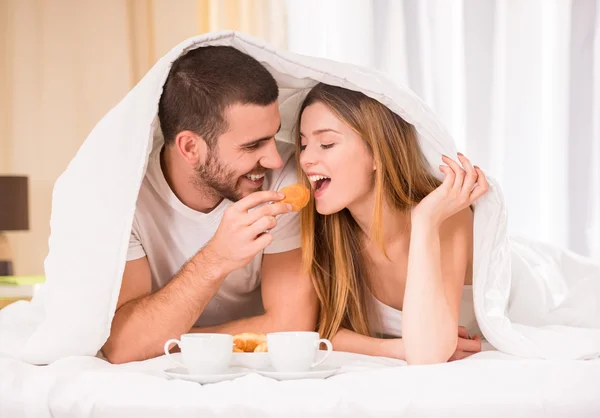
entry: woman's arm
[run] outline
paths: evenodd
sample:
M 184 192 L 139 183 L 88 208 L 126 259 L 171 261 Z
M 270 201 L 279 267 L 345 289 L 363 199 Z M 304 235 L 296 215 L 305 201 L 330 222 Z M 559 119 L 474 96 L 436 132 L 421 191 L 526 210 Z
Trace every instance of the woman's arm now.
M 347 329 L 341 328 L 337 333 L 332 340 L 334 350 L 339 351 L 349 352 L 375 356 L 379 356 L 399 359 L 403 360 L 405 359 L 403 342 L 401 338 L 387 339 L 376 338 L 359 334 Z
M 349 352 L 367 355 L 394 358 L 402 360 L 406 360 L 403 338 L 384 339 L 367 336 L 342 328 L 338 332 L 332 340 L 334 350 L 338 351 Z M 481 351 L 481 342 L 477 335 L 471 340 L 466 329 L 462 326 L 458 328 L 458 345 L 450 360 L 456 360 L 464 358 L 476 352 Z
M 413 223 L 411 234 L 407 280 L 404 298 L 402 327 L 407 360 L 411 364 L 437 363 L 447 361 L 457 348 L 458 338 L 457 331 L 462 289 L 470 258 L 468 254 L 472 247 L 472 213 L 468 208 L 448 219 L 441 228 L 426 222 Z
M 440 168 L 446 175 L 443 184 L 431 193 L 413 210 L 406 286 L 403 305 L 403 321 L 402 326 L 406 359 L 409 364 L 424 364 L 446 362 L 457 349 L 458 339 L 457 331 L 462 288 L 472 257 L 473 215 L 469 206 L 489 189 L 482 170 L 474 168 L 464 156 L 459 155 L 464 171 L 456 162 L 444 156 L 444 162 L 449 165 Z M 472 344 L 480 344 L 477 340 Z

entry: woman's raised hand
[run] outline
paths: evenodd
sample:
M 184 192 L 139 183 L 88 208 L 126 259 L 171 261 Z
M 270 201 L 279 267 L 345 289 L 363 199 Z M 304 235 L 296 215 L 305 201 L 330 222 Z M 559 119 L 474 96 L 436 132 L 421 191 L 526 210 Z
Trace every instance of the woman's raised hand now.
M 468 207 L 487 192 L 489 189 L 489 185 L 485 175 L 479 167 L 473 166 L 469 160 L 463 155 L 459 153 L 458 157 L 460 164 L 447 156 L 443 155 L 442 160 L 446 165 L 440 165 L 440 169 L 445 175 L 443 183 L 423 199 L 414 209 L 412 215 L 413 219 L 419 219 L 428 222 L 432 222 L 435 226 L 439 226 L 446 219 Z

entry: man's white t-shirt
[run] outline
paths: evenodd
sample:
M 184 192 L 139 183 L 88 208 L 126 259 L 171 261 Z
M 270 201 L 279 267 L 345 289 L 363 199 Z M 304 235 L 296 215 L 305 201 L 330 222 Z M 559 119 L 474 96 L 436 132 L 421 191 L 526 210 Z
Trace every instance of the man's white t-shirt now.
M 134 260 L 147 256 L 152 276 L 152 292 L 157 291 L 165 286 L 188 260 L 192 257 L 213 237 L 225 211 L 233 202 L 225 199 L 213 210 L 209 213 L 198 212 L 184 205 L 171 190 L 162 172 L 160 160 L 160 147 L 151 153 L 146 173 L 139 192 L 130 241 L 127 260 Z M 298 213 L 294 212 L 279 216 L 277 226 L 269 232 L 273 235 L 273 241 L 244 268 L 234 271 L 225 279 L 217 293 L 200 316 L 195 325 L 199 327 L 217 325 L 238 319 L 263 314 L 263 309 L 260 288 L 262 255 L 286 252 L 300 247 L 300 226 Z M 296 167 L 294 156 L 295 147 L 291 144 L 278 141 L 277 148 L 284 162 L 283 169 L 267 171 L 263 185 L 263 190 L 278 190 L 283 187 L 297 182 Z

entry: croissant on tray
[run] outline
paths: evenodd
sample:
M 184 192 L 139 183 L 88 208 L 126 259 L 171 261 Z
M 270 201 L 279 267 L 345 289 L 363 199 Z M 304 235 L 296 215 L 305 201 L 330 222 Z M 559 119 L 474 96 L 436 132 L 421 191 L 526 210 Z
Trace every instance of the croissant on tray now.
M 238 334 L 233 336 L 234 343 L 233 352 L 266 352 L 268 351 L 266 334 L 247 332 L 246 333 Z

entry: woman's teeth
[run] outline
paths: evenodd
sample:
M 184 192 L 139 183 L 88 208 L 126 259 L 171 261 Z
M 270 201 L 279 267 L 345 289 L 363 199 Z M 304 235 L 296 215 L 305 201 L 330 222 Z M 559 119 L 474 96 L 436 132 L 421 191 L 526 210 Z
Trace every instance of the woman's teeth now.
M 264 173 L 260 174 L 246 174 L 245 177 L 252 181 L 257 181 L 263 178 L 264 177 Z
M 310 181 L 315 182 L 319 180 L 328 179 L 329 179 L 329 177 L 320 175 L 311 175 L 313 176 L 309 176 Z

